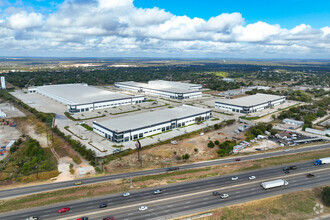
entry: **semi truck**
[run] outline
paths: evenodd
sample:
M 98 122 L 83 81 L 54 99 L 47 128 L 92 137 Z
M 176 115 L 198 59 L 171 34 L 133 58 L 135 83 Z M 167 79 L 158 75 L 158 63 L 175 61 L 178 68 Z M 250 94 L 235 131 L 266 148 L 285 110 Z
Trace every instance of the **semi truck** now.
M 272 188 L 285 186 L 289 184 L 286 180 L 282 179 L 278 179 L 278 180 L 269 181 L 261 183 L 261 186 L 265 189 L 270 189 Z
M 330 157 L 326 157 L 328 158 L 321 158 L 315 161 L 314 164 L 314 165 L 318 166 L 316 165 L 321 165 L 325 164 L 330 163 Z

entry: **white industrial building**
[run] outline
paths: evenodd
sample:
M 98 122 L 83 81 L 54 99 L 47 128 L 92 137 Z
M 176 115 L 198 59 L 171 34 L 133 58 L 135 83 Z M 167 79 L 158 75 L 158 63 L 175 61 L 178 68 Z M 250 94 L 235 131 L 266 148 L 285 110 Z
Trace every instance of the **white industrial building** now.
M 268 108 L 281 104 L 285 102 L 286 98 L 285 96 L 281 96 L 265 94 L 257 94 L 249 96 L 233 99 L 226 99 L 215 101 L 215 108 L 218 108 L 226 111 L 242 113 L 251 113 L 259 111 Z
M 182 105 L 184 106 L 174 108 L 156 111 L 148 112 L 102 121 L 93 121 L 93 131 L 102 136 L 116 143 L 125 142 L 152 135 L 156 134 L 176 128 L 195 123 L 196 119 L 200 117 L 200 120 L 209 120 L 212 116 L 212 110 L 205 109 L 186 105 Z
M 141 83 L 132 81 L 122 82 L 117 82 L 114 84 L 117 88 L 139 92 L 157 96 L 160 96 L 168 98 L 179 99 L 188 99 L 202 97 L 202 93 L 200 90 L 202 89 L 202 85 L 198 84 L 185 83 L 179 82 L 159 80 L 151 81 L 147 83 Z
M 288 124 L 293 125 L 299 127 L 303 126 L 304 125 L 304 121 L 300 121 L 286 118 L 287 119 L 283 119 L 282 122 L 284 124 Z
M 58 85 L 48 85 L 37 87 L 32 87 L 28 88 L 28 93 L 38 93 L 52 99 L 53 99 L 68 106 L 68 111 L 71 113 L 85 112 L 100 109 L 118 106 L 123 105 L 128 105 L 140 103 L 145 102 L 145 97 L 141 95 L 142 96 L 130 96 L 92 87 L 85 84 L 60 84 Z
M 6 89 L 5 77 L 3 76 L 1 76 L 1 89 Z

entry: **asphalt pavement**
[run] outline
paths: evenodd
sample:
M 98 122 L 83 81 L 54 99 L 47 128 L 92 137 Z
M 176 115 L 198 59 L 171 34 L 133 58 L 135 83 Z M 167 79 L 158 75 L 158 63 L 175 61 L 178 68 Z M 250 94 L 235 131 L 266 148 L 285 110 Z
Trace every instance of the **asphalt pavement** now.
M 161 194 L 154 196 L 153 191 L 157 187 L 131 191 L 131 197 L 124 197 L 120 194 L 107 195 L 100 197 L 74 201 L 26 210 L 21 210 L 14 212 L 0 214 L 0 219 L 12 220 L 10 219 L 24 219 L 30 216 L 37 216 L 41 219 L 77 219 L 78 217 L 87 216 L 91 219 L 101 219 L 107 216 L 114 216 L 115 219 L 167 219 L 188 214 L 204 211 L 229 205 L 280 194 L 322 185 L 326 185 L 330 184 L 330 165 L 314 166 L 311 160 L 299 163 L 291 164 L 238 173 L 231 175 L 226 175 L 163 186 L 159 188 L 165 191 Z M 273 189 L 265 190 L 260 186 L 261 182 L 280 178 L 286 179 L 290 184 L 287 186 Z M 288 165 L 296 165 L 299 169 L 291 171 L 289 174 L 284 174 L 282 168 Z M 229 194 L 229 199 L 222 199 L 218 196 L 212 196 L 212 191 Z M 63 207 L 68 207 L 72 210 L 66 213 L 58 213 L 57 210 Z M 98 208 L 100 203 L 107 203 L 108 207 L 102 209 Z M 315 173 L 315 178 L 306 178 L 307 173 Z M 139 211 L 138 208 L 143 205 L 149 208 L 144 211 Z M 247 178 L 252 175 L 256 176 L 255 181 Z M 233 176 L 238 176 L 238 180 L 234 181 L 230 178 Z
M 299 148 L 292 149 L 286 153 L 282 150 L 271 152 L 260 153 L 252 155 L 242 156 L 238 155 L 233 158 L 221 159 L 206 161 L 183 165 L 180 165 L 180 170 L 198 168 L 231 163 L 235 162 L 235 158 L 239 158 L 243 161 L 259 159 L 279 156 L 304 152 L 326 149 L 330 149 L 330 144 L 322 144 Z M 21 187 L 10 189 L 0 191 L 0 199 L 2 199 L 32 194 L 54 190 L 62 189 L 66 188 L 77 187 L 73 184 L 77 181 L 73 180 L 74 181 L 66 181 L 54 183 L 43 184 L 26 187 Z M 149 175 L 158 174 L 167 172 L 165 168 L 157 168 L 159 169 L 146 170 L 134 172 L 118 174 L 96 177 L 83 179 L 81 180 L 84 185 L 97 183 L 132 177 Z

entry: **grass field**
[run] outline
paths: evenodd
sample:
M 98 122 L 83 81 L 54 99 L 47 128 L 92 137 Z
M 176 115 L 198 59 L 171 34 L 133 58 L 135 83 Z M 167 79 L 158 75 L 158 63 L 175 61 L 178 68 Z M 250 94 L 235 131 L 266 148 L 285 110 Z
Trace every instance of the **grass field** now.
M 317 204 L 321 204 L 320 196 L 322 188 L 320 187 L 314 189 L 296 192 L 272 197 L 249 202 L 237 205 L 222 208 L 210 211 L 212 212 L 212 216 L 203 218 L 200 218 L 200 220 L 240 220 L 244 219 L 249 220 L 286 220 L 303 220 L 317 217 L 321 216 L 315 213 L 314 208 Z M 323 206 L 323 215 L 330 213 L 330 207 Z

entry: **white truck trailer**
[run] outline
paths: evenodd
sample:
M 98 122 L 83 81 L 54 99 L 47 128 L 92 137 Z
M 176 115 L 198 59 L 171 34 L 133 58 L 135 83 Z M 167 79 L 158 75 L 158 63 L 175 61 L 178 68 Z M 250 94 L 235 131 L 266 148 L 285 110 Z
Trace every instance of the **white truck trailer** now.
M 265 189 L 270 189 L 272 188 L 285 186 L 289 184 L 286 180 L 282 179 L 278 179 L 278 180 L 269 181 L 261 183 L 261 186 Z
M 314 164 L 314 165 L 318 165 L 329 164 L 330 162 L 330 157 L 326 158 L 321 158 L 315 161 Z

